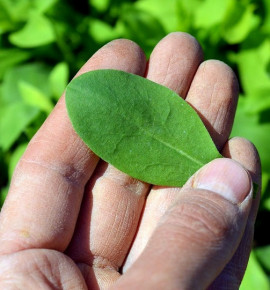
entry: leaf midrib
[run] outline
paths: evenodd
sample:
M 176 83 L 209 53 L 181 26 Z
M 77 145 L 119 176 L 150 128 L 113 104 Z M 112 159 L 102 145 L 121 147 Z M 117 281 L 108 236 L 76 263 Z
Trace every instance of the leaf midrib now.
M 149 136 L 157 141 L 158 141 L 163 144 L 169 148 L 182 155 L 186 157 L 186 158 L 199 165 L 200 167 L 204 165 L 204 163 L 203 163 L 197 159 L 193 157 L 189 154 L 182 150 L 173 146 L 169 143 L 165 142 L 164 140 L 157 138 L 158 137 L 152 134 L 148 131 L 143 128 L 143 131 Z M 139 128 L 141 127 L 136 126 Z

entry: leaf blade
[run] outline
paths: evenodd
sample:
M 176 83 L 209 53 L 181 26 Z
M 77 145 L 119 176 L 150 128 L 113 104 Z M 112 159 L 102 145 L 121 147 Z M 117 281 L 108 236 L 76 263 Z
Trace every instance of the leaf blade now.
M 69 115 L 74 128 L 93 152 L 122 171 L 136 178 L 153 184 L 175 186 L 182 186 L 188 178 L 202 166 L 215 158 L 221 157 L 202 122 L 199 117 L 191 107 L 175 93 L 169 89 L 139 76 L 115 70 L 100 70 L 86 73 L 76 78 L 68 85 L 66 95 L 66 102 Z M 203 146 L 195 142 L 202 142 Z

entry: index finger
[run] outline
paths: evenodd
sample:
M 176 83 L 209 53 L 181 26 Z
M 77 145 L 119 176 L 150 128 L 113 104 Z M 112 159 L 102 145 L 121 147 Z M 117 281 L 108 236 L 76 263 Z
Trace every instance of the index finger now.
M 59 101 L 51 114 L 29 144 L 27 150 L 18 164 L 13 177 L 8 195 L 1 212 L 0 219 L 0 254 L 6 254 L 29 248 L 46 248 L 64 251 L 72 237 L 78 215 L 85 186 L 96 166 L 99 158 L 92 153 L 74 131 L 67 114 L 64 95 Z M 145 70 L 146 62 L 143 52 L 135 43 L 127 40 L 118 40 L 110 43 L 99 50 L 82 68 L 77 75 L 93 70 L 114 68 L 136 74 L 143 75 Z

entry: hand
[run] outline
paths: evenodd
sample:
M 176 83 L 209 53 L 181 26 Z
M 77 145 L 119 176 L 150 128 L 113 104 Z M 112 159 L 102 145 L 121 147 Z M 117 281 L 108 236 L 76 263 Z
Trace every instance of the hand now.
M 192 105 L 201 117 L 218 148 L 226 158 L 215 160 L 204 167 L 190 179 L 182 189 L 153 186 L 133 179 L 102 161 L 88 149 L 74 131 L 67 115 L 64 95 L 60 100 L 49 117 L 31 141 L 15 171 L 9 193 L 0 215 L 0 289 L 105 289 L 109 287 L 116 289 L 189 289 L 220 288 L 223 284 L 229 289 L 237 288 L 243 276 L 251 248 L 255 218 L 260 197 L 252 198 L 252 181 L 260 184 L 260 167 L 258 154 L 252 144 L 241 138 L 228 139 L 232 125 L 237 102 L 238 84 L 232 70 L 222 62 L 211 60 L 203 62 L 202 50 L 194 38 L 184 33 L 172 33 L 159 42 L 153 51 L 147 66 L 144 55 L 137 45 L 127 40 L 116 40 L 104 46 L 82 67 L 78 74 L 97 69 L 112 68 L 141 75 L 172 89 Z

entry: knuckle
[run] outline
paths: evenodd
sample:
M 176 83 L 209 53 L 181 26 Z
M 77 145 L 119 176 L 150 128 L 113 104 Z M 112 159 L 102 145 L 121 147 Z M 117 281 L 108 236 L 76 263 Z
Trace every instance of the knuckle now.
M 221 242 L 226 236 L 230 235 L 234 225 L 234 219 L 236 212 L 235 207 L 231 204 L 222 199 L 222 200 L 209 199 L 201 196 L 191 198 L 189 197 L 183 198 L 176 203 L 170 210 L 167 216 L 165 223 L 171 228 L 168 230 L 173 230 L 177 234 L 186 236 L 190 240 L 205 243 L 213 242 L 214 243 Z

